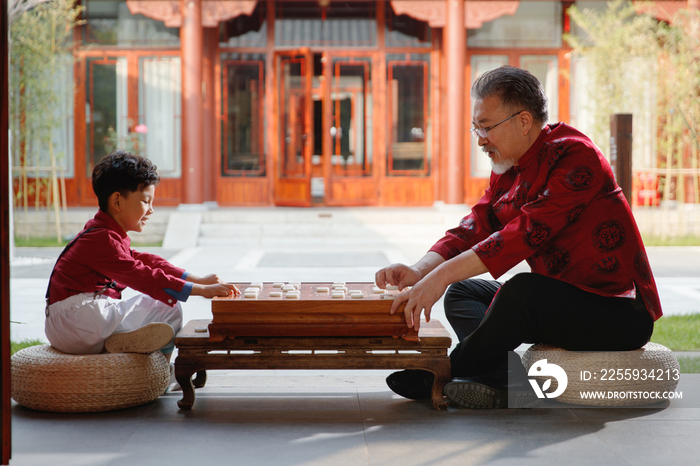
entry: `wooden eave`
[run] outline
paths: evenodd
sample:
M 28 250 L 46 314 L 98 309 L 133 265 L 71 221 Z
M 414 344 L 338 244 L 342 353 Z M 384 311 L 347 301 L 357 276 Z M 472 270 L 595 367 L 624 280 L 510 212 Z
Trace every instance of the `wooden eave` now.
M 240 15 L 252 15 L 258 0 L 201 0 L 201 19 L 203 27 L 218 27 L 219 23 L 227 21 Z M 182 14 L 181 10 L 182 2 L 178 0 L 125 0 L 131 14 L 141 14 L 149 18 L 164 22 L 165 26 L 176 28 L 182 26 Z

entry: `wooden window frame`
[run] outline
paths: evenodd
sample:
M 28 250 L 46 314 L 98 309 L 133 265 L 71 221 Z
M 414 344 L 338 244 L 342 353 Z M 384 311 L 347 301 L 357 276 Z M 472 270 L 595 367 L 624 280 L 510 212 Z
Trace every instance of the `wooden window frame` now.
M 221 176 L 228 177 L 262 177 L 266 176 L 266 161 L 264 128 L 265 116 L 265 107 L 264 103 L 265 97 L 265 62 L 262 60 L 221 60 L 222 78 L 221 126 L 222 127 L 221 144 L 222 144 L 221 151 L 222 162 L 221 167 Z M 260 149 L 259 156 L 259 170 L 230 170 L 225 168 L 229 156 L 228 151 L 227 137 L 229 115 L 227 111 L 228 105 L 228 72 L 230 64 L 237 65 L 254 65 L 258 67 L 258 81 L 260 86 L 258 90 L 258 100 L 255 104 L 258 108 L 258 123 L 260 130 L 257 136 Z
M 387 61 L 387 85 L 392 82 L 393 76 L 393 68 L 396 66 L 421 66 L 423 69 L 423 125 L 427 135 L 428 125 L 428 116 L 430 112 L 429 103 L 429 72 L 430 62 L 422 60 L 418 61 L 412 60 L 408 56 L 406 60 L 393 60 Z M 423 169 L 419 170 L 395 170 L 392 168 L 393 164 L 393 144 L 394 144 L 392 131 L 387 131 L 388 135 L 387 156 L 387 163 L 386 172 L 388 176 L 430 176 L 430 161 L 428 155 L 428 143 L 424 144 L 423 163 Z M 393 128 L 392 110 L 393 106 L 392 96 L 391 92 L 386 92 L 388 128 Z
M 362 120 L 366 128 L 363 128 L 364 148 L 365 146 L 362 168 L 347 169 L 343 169 L 338 165 L 331 164 L 333 175 L 338 177 L 371 176 L 372 170 L 372 165 L 367 156 L 367 147 L 372 144 L 372 141 L 367 142 L 366 120 L 367 114 L 367 106 L 365 101 L 363 107 L 364 116 Z M 333 79 L 335 83 L 340 77 L 340 68 L 343 66 L 362 66 L 364 71 L 363 82 L 363 86 L 370 81 L 370 62 L 361 60 L 356 60 L 351 57 L 348 61 L 339 60 L 334 63 L 334 68 Z M 337 129 L 340 125 L 340 113 L 339 109 L 340 101 L 336 100 L 332 102 L 336 108 L 336 112 L 334 118 L 334 124 Z M 355 121 L 356 113 L 356 98 L 351 100 L 351 121 Z M 331 152 L 331 157 L 337 155 L 336 150 L 340 144 L 340 140 L 335 138 L 334 148 Z M 363 99 L 366 99 L 365 94 L 366 89 L 363 87 Z M 356 96 L 359 94 L 355 91 L 350 91 Z M 331 91 L 336 88 L 332 86 Z

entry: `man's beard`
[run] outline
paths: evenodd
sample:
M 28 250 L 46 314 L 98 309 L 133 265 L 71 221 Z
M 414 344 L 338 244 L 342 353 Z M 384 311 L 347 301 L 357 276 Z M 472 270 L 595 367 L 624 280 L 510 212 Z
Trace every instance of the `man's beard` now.
M 511 160 L 505 160 L 505 161 L 498 163 L 491 161 L 492 168 L 492 172 L 497 175 L 501 175 L 507 171 L 515 165 L 513 161 Z
M 507 171 L 515 165 L 515 161 L 511 159 L 504 159 L 499 162 L 494 162 L 494 158 L 489 158 L 492 166 L 492 172 L 497 175 L 501 175 Z M 493 152 L 490 148 L 484 147 L 482 149 L 484 153 Z

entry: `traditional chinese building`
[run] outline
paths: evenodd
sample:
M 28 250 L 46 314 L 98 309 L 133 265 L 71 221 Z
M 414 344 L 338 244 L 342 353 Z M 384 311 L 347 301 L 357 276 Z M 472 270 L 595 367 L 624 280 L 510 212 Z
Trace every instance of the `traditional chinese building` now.
M 605 9 L 605 2 L 532 1 L 416 0 L 357 1 L 227 0 L 83 0 L 85 24 L 75 33 L 81 44 L 70 78 L 78 84 L 65 134 L 67 158 L 66 190 L 68 205 L 95 205 L 89 177 L 95 162 L 106 154 L 111 139 L 136 147 L 158 165 L 162 178 L 158 191 L 159 205 L 215 203 L 224 206 L 296 205 L 373 205 L 394 206 L 473 202 L 487 185 L 491 165 L 470 137 L 469 87 L 477 75 L 506 63 L 530 70 L 543 82 L 550 100 L 550 121 L 574 121 L 571 56 L 561 34 L 572 29 L 566 11 L 574 2 Z M 661 16 L 688 5 L 686 1 L 657 2 Z

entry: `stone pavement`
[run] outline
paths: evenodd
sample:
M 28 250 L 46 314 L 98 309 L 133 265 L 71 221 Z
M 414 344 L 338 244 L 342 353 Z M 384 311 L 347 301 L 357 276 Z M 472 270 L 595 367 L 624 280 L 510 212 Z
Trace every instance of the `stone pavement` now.
M 683 375 L 678 390 L 684 391 L 685 399 L 641 409 L 574 408 L 556 404 L 538 409 L 479 411 L 451 408 L 446 412 L 433 411 L 428 403 L 412 402 L 394 395 L 383 383 L 388 371 L 226 371 L 210 372 L 207 386 L 198 390 L 193 411 L 181 412 L 177 407 L 180 393 L 166 394 L 151 404 L 110 413 L 69 415 L 35 412 L 13 404 L 13 465 L 186 465 L 205 463 L 272 465 L 538 465 L 544 464 L 619 465 L 700 465 L 700 375 Z M 222 209 L 200 212 L 157 209 L 167 225 L 163 248 L 139 248 L 155 252 L 196 274 L 216 273 L 228 281 L 372 281 L 376 270 L 391 262 L 412 263 L 466 212 L 463 206 L 436 206 L 432 208 L 398 209 L 381 208 L 307 209 L 282 208 Z M 50 270 L 60 250 L 18 248 L 11 267 L 12 339 L 39 338 L 43 340 L 43 298 Z M 649 248 L 649 254 L 666 314 L 700 312 L 700 248 Z M 210 318 L 209 300 L 193 296 L 184 306 L 185 319 Z M 448 326 L 440 301 L 433 310 L 433 316 Z M 85 210 L 85 221 L 95 212 Z M 512 273 L 528 269 L 521 264 Z

